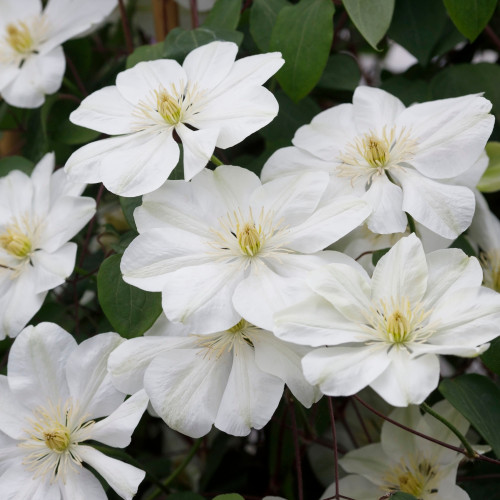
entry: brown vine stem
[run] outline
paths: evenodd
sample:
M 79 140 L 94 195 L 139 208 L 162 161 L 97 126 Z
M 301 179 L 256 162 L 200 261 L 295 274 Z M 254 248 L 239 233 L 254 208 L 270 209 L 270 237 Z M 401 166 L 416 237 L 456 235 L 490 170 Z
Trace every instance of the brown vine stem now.
M 362 427 L 364 433 L 367 439 L 368 443 L 372 443 L 373 441 L 370 435 L 363 418 L 355 401 L 355 400 L 351 399 L 351 402 L 358 419 Z
M 298 434 L 296 415 L 293 398 L 289 396 L 288 398 L 288 402 L 290 409 L 292 428 L 294 446 L 295 454 L 295 461 L 297 473 L 297 477 L 298 499 L 303 500 L 303 484 L 302 469 L 300 449 Z
M 125 39 L 127 51 L 130 55 L 134 50 L 133 43 L 130 28 L 123 0 L 119 0 L 119 7 L 120 13 Z
M 332 398 L 328 396 L 327 398 L 329 409 L 331 425 L 332 434 L 333 442 L 334 460 L 335 478 L 335 499 L 339 500 L 341 497 L 339 490 L 339 482 L 338 455 L 337 442 L 335 420 Z M 345 496 L 341 498 L 346 498 Z
M 486 34 L 490 39 L 497 49 L 498 50 L 500 50 L 500 39 L 493 29 L 492 29 L 488 24 L 484 30 Z
M 85 98 L 89 94 L 78 72 L 76 67 L 70 58 L 66 55 L 65 57 L 68 67 L 69 67 L 74 79 L 77 86 L 79 90 Z
M 199 27 L 199 20 L 198 13 L 197 0 L 190 0 L 190 8 L 191 18 L 192 28 L 194 29 L 198 27 Z
M 462 454 L 469 458 L 467 450 L 463 448 L 458 447 L 451 445 L 427 435 L 426 435 L 408 427 L 384 415 L 380 412 L 371 406 L 356 395 L 351 396 L 358 401 L 370 411 L 378 416 L 383 419 L 413 434 L 423 438 L 434 443 Z M 483 455 L 478 454 L 473 458 L 478 460 L 496 464 L 500 466 L 500 460 L 490 458 Z

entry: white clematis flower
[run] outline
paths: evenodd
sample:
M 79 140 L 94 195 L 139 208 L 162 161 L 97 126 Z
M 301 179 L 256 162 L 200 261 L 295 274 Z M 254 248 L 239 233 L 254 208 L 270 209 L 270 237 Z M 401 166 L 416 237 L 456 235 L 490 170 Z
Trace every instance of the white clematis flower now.
M 127 393 L 134 393 L 144 387 L 155 411 L 171 428 L 192 437 L 199 437 L 208 433 L 213 425 L 224 432 L 239 436 L 248 435 L 252 428 L 260 429 L 269 421 L 279 403 L 286 383 L 296 398 L 308 408 L 321 394 L 304 379 L 300 363 L 302 357 L 309 349 L 288 343 L 276 338 L 271 332 L 260 329 L 242 320 L 228 330 L 205 335 L 171 335 L 172 325 L 162 317 L 155 326 L 155 334 L 129 340 L 120 345 L 110 356 L 108 365 L 115 387 Z
M 12 171 L 6 176 L 0 179 L 0 340 L 8 336 L 15 337 L 42 305 L 48 291 L 62 284 L 74 269 L 77 245 L 67 241 L 77 234 L 95 213 L 95 200 L 80 195 L 85 185 L 72 183 L 61 169 L 53 173 L 55 162 L 54 154 L 50 153 L 44 156 L 34 169 L 31 177 L 19 171 Z
M 137 468 L 105 455 L 85 442 L 92 440 L 114 447 L 125 448 L 130 442 L 131 436 L 147 405 L 147 396 L 142 390 L 124 402 L 125 395 L 114 388 L 106 368 L 109 355 L 123 340 L 117 333 L 109 333 L 98 335 L 77 345 L 73 337 L 55 324 L 42 323 L 35 327 L 28 327 L 18 336 L 11 349 L 8 364 L 8 376 L 0 376 L 0 440 L 2 447 L 0 458 L 0 488 L 3 500 L 106 500 L 107 496 L 97 478 L 82 465 L 82 461 L 94 468 L 123 499 L 130 500 L 146 474 Z
M 439 378 L 439 353 L 470 357 L 478 355 L 488 347 L 485 343 L 499 336 L 498 325 L 500 318 L 500 294 L 481 286 L 483 276 L 478 260 L 467 256 L 459 249 L 439 250 L 426 255 L 418 238 L 412 235 L 400 240 L 378 263 L 370 279 L 364 270 L 343 264 L 331 264 L 310 274 L 308 282 L 314 292 L 308 299 L 276 315 L 275 334 L 286 341 L 319 347 L 305 356 L 302 362 L 305 376 L 310 383 L 319 385 L 322 392 L 332 396 L 345 396 L 354 394 L 368 385 L 394 407 L 421 403 L 437 387 Z
M 320 113 L 309 124 L 298 129 L 293 140 L 294 147 L 278 150 L 264 166 L 262 177 L 264 181 L 306 169 L 322 170 L 330 173 L 335 191 L 342 194 L 353 193 L 367 200 L 374 209 L 367 223 L 372 232 L 386 234 L 404 232 L 408 223 L 405 211 L 425 227 L 445 238 L 454 239 L 470 225 L 474 211 L 474 196 L 467 183 L 456 177 L 466 175 L 469 169 L 476 170 L 476 163 L 482 161 L 483 150 L 494 125 L 494 117 L 488 113 L 492 104 L 478 94 L 417 104 L 407 108 L 395 97 L 382 90 L 368 87 L 357 87 L 353 97 L 353 104 L 341 104 Z
M 179 160 L 179 147 L 174 139 L 174 131 L 183 144 L 185 180 L 189 180 L 205 167 L 216 147 L 227 148 L 235 145 L 270 122 L 278 113 L 278 103 L 272 94 L 261 85 L 284 64 L 280 52 L 251 56 L 235 61 L 238 50 L 237 44 L 229 42 L 213 42 L 191 51 L 181 67 L 175 60 L 158 60 L 141 63 L 117 75 L 116 86 L 106 87 L 88 96 L 69 117 L 73 123 L 118 137 L 101 140 L 82 147 L 69 158 L 65 170 L 81 182 L 102 182 L 110 191 L 123 196 L 135 196 L 154 191 L 164 183 Z
M 407 493 L 421 500 L 436 500 L 440 499 L 469 500 L 469 495 L 456 484 L 457 469 L 463 455 L 410 433 L 385 421 L 382 427 L 381 442 L 368 445 L 348 453 L 338 462 L 350 475 L 340 480 L 339 487 L 341 494 L 359 500 L 377 500 L 387 495 L 399 492 Z M 413 406 L 403 409 L 397 409 L 390 414 L 390 418 L 406 426 L 451 445 L 458 446 L 460 441 L 446 426 L 428 414 L 422 415 L 417 407 Z M 433 409 L 449 421 L 464 435 L 470 424 L 449 403 L 443 400 L 434 405 Z M 335 495 L 335 482 L 327 488 L 321 498 L 325 499 Z
M 49 0 L 42 10 L 42 0 L 1 0 L 0 5 L 0 94 L 7 103 L 22 108 L 36 108 L 43 104 L 46 94 L 52 94 L 60 88 L 65 69 L 65 58 L 61 44 L 69 39 L 84 33 L 103 20 L 117 4 L 117 0 Z
M 273 313 L 301 298 L 306 290 L 304 279 L 308 271 L 328 262 L 348 259 L 340 254 L 320 251 L 360 224 L 370 213 L 366 203 L 354 197 L 344 197 L 331 200 L 327 191 L 328 177 L 326 173 L 310 173 L 278 180 L 262 185 L 258 177 L 250 171 L 234 166 L 220 166 L 214 171 L 204 170 L 188 184 L 183 181 L 168 181 L 158 191 L 143 197 L 143 205 L 134 212 L 139 234 L 126 250 L 121 261 L 121 268 L 126 282 L 145 290 L 162 292 L 163 311 L 171 321 L 185 323 L 193 333 L 210 333 L 231 328 L 243 317 L 256 326 L 271 330 Z

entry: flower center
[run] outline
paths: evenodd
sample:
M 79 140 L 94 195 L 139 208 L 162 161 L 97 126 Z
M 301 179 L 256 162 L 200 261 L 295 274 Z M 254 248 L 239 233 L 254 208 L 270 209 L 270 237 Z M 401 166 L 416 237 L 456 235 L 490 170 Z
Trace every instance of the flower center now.
M 412 306 L 406 297 L 403 297 L 398 300 L 391 299 L 389 303 L 383 300 L 381 300 L 378 306 L 372 308 L 369 315 L 367 315 L 367 323 L 366 328 L 377 340 L 393 345 L 405 345 L 414 342 L 423 343 L 435 332 L 432 325 L 428 323 L 428 317 L 432 311 L 425 311 L 420 303 Z
M 22 258 L 28 257 L 32 250 L 32 244 L 29 237 L 25 234 L 22 231 L 17 224 L 8 227 L 6 231 L 0 235 L 0 246 L 9 253 L 15 257 Z
M 262 227 L 257 228 L 253 222 L 245 222 L 242 228 L 238 223 L 237 228 L 237 235 L 238 243 L 242 252 L 249 256 L 253 256 L 258 253 L 261 247 L 262 231 Z
M 170 94 L 163 88 L 158 91 L 154 90 L 156 97 L 157 105 L 156 109 L 167 124 L 174 125 L 178 124 L 181 120 L 182 116 L 182 108 L 184 97 L 184 95 L 179 95 L 174 86 L 175 91 L 173 96 Z
M 373 167 L 383 167 L 387 162 L 389 158 L 389 145 L 386 139 L 382 140 L 373 135 L 367 135 L 361 140 L 363 151 L 363 155 L 367 162 Z
M 45 430 L 43 433 L 44 440 L 47 447 L 54 451 L 58 452 L 62 452 L 66 451 L 70 444 L 70 433 L 67 427 L 59 424 L 58 426 L 53 428 L 49 430 Z
M 5 38 L 8 44 L 17 52 L 22 55 L 25 55 L 32 52 L 34 41 L 29 29 L 26 23 L 19 21 L 17 25 L 12 23 L 8 24 L 6 28 L 7 33 Z
M 404 461 L 397 465 L 385 476 L 383 489 L 393 492 L 399 491 L 410 494 L 421 500 L 427 494 L 438 494 L 438 489 L 434 487 L 438 473 L 436 469 L 428 460 L 424 459 L 417 461 L 414 456 L 408 463 Z
M 500 250 L 495 249 L 489 252 L 480 254 L 480 263 L 483 270 L 483 284 L 488 287 L 500 293 Z

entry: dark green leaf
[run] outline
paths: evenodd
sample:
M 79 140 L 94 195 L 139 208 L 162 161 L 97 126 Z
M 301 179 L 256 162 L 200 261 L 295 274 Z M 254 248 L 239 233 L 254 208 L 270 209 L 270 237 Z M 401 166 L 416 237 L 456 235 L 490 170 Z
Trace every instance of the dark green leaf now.
M 360 81 L 361 75 L 359 67 L 354 58 L 345 54 L 334 54 L 329 57 L 324 71 L 318 84 L 318 87 L 330 90 L 338 90 L 353 91 L 358 85 Z
M 127 58 L 126 64 L 126 68 L 128 69 L 136 65 L 138 62 L 154 60 L 163 58 L 163 55 L 165 50 L 165 46 L 163 42 L 150 45 L 144 45 L 137 48 Z
M 100 267 L 97 277 L 98 294 L 99 302 L 107 318 L 115 330 L 126 338 L 132 338 L 141 335 L 151 327 L 162 311 L 161 302 L 161 294 L 148 292 L 139 289 L 124 282 L 120 268 L 121 255 L 113 255 L 105 260 Z
M 240 17 L 241 4 L 241 0 L 217 0 L 208 15 L 202 26 L 213 29 L 234 30 L 238 25 Z
M 4 158 L 0 159 L 0 177 L 7 175 L 10 171 L 15 170 L 20 170 L 30 176 L 34 167 L 34 163 L 26 158 L 18 156 L 9 156 Z
M 395 0 L 343 0 L 343 3 L 348 13 L 350 18 L 358 30 L 373 48 L 377 49 L 377 45 L 386 33 L 391 23 L 394 9 Z
M 420 0 L 416 2 L 413 0 L 396 0 L 396 5 L 391 25 L 388 31 L 388 36 L 401 45 L 414 55 L 423 66 L 427 65 L 433 53 L 433 49 L 438 43 L 444 31 L 447 21 L 447 16 L 446 11 L 441 1 L 431 0 Z
M 60 125 L 57 132 L 56 137 L 59 142 L 70 145 L 78 145 L 90 142 L 98 138 L 100 134 L 100 132 L 76 125 L 69 121 L 69 119 L 65 119 Z
M 239 45 L 241 44 L 243 38 L 243 34 L 237 31 L 225 30 L 214 30 L 201 27 L 193 30 L 187 30 L 178 27 L 170 31 L 165 41 L 165 45 L 163 57 L 168 58 L 175 59 L 181 63 L 188 53 L 198 47 L 209 43 L 216 40 L 220 40 L 231 41 Z
M 444 0 L 444 4 L 451 18 L 459 31 L 465 35 L 471 42 L 475 40 L 485 27 L 493 14 L 498 0 Z
M 280 51 L 285 59 L 285 64 L 276 76 L 283 89 L 293 100 L 297 101 L 306 96 L 314 87 L 320 78 L 326 65 L 333 37 L 333 21 L 334 7 L 331 0 L 301 0 L 297 5 L 284 7 L 279 13 L 272 34 L 270 44 L 270 51 Z
M 493 449 L 498 458 L 500 456 L 500 434 L 498 431 L 498 424 L 500 421 L 500 388 L 493 382 L 484 376 L 476 374 L 466 374 L 453 379 L 444 379 L 439 386 L 439 390 L 443 395 L 458 411 L 464 415 Z
M 483 362 L 490 370 L 499 375 L 500 375 L 500 337 L 491 341 L 489 349 L 484 353 L 482 354 L 481 358 Z
M 167 500 L 205 500 L 205 497 L 193 492 L 177 492 L 171 494 L 167 496 Z
M 212 499 L 214 500 L 244 500 L 244 499 L 241 495 L 234 493 L 230 494 L 225 494 L 217 495 L 217 496 Z
M 437 74 L 431 81 L 431 94 L 434 99 L 453 97 L 474 93 L 484 92 L 484 96 L 493 103 L 493 112 L 498 120 L 500 120 L 500 86 L 498 83 L 500 80 L 500 66 L 489 63 L 481 63 L 477 64 L 462 64 L 448 67 Z
M 429 85 L 426 81 L 408 77 L 401 75 L 397 75 L 385 81 L 381 84 L 381 88 L 397 97 L 407 106 L 417 102 L 424 102 L 430 99 L 430 90 Z
M 142 204 L 142 196 L 135 197 L 119 197 L 120 204 L 126 220 L 132 229 L 137 230 L 137 229 L 133 215 L 134 209 Z
M 378 262 L 390 249 L 391 248 L 384 248 L 386 249 L 382 249 L 374 251 L 372 255 L 372 263 L 375 267 L 376 266 Z
M 486 152 L 489 158 L 489 163 L 487 169 L 484 173 L 477 186 L 478 189 L 482 192 L 494 192 L 500 190 L 500 142 L 491 141 L 486 144 Z
M 460 235 L 458 238 L 451 243 L 450 248 L 456 248 L 461 249 L 464 253 L 470 257 L 477 257 L 476 253 L 466 237 L 464 235 Z
M 250 11 L 250 32 L 259 49 L 263 52 L 267 52 L 269 49 L 269 45 L 271 38 L 271 34 L 278 15 L 282 8 L 290 4 L 285 0 L 255 0 Z

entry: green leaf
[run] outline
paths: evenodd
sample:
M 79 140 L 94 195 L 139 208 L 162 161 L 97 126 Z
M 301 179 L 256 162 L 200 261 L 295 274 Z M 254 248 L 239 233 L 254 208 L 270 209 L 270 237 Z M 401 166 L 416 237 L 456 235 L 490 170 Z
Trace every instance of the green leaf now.
M 268 51 L 271 38 L 271 34 L 278 15 L 282 8 L 290 4 L 285 0 L 255 0 L 250 10 L 250 32 L 256 44 L 263 53 Z
M 477 257 L 476 253 L 467 238 L 462 234 L 456 239 L 452 242 L 449 248 L 457 248 L 463 251 L 467 256 L 472 257 Z
M 185 491 L 183 492 L 179 492 L 173 493 L 167 496 L 167 500 L 205 500 L 205 497 L 193 492 L 189 492 Z
M 444 7 L 441 1 L 437 0 L 397 0 L 391 25 L 388 31 L 388 36 L 408 50 L 413 55 L 417 58 L 421 65 L 426 66 L 433 54 L 433 50 L 439 42 L 447 23 L 448 18 Z
M 4 158 L 0 159 L 0 177 L 6 176 L 10 171 L 15 170 L 19 170 L 23 172 L 28 175 L 31 175 L 34 167 L 34 162 L 20 156 L 9 156 Z
M 376 266 L 378 262 L 390 249 L 391 248 L 386 248 L 378 250 L 377 250 L 373 252 L 372 257 L 372 263 L 375 267 Z
M 444 4 L 448 12 L 450 17 L 459 31 L 467 37 L 471 42 L 475 40 L 485 27 L 493 14 L 498 0 L 444 0 Z
M 139 289 L 124 282 L 120 268 L 121 255 L 113 255 L 105 260 L 100 267 L 97 277 L 98 298 L 103 311 L 113 328 L 125 338 L 132 338 L 141 335 L 151 327 L 162 311 L 161 302 L 161 294 L 148 292 Z
M 188 30 L 178 27 L 170 31 L 164 42 L 165 46 L 163 57 L 168 58 L 175 59 L 179 62 L 183 61 L 187 54 L 196 48 L 216 40 L 232 41 L 238 45 L 240 45 L 243 39 L 243 35 L 241 32 L 228 30 L 215 30 L 202 27 L 192 30 Z
M 144 61 L 156 60 L 162 58 L 165 51 L 165 47 L 164 42 L 160 42 L 152 45 L 144 45 L 137 48 L 127 57 L 126 68 L 128 69 L 134 66 L 138 63 Z
M 317 86 L 329 90 L 335 90 L 354 91 L 360 82 L 361 76 L 359 66 L 354 58 L 346 54 L 334 54 L 329 57 L 324 71 Z
M 234 493 L 230 494 L 225 494 L 217 495 L 217 496 L 212 499 L 214 500 L 244 500 L 244 496 L 243 498 L 241 495 Z
M 484 376 L 476 374 L 466 374 L 453 379 L 444 379 L 439 386 L 439 390 L 443 395 L 459 412 L 463 414 L 493 449 L 497 457 L 500 457 L 500 434 L 498 431 L 498 422 L 500 422 L 500 388 L 493 382 Z
M 343 3 L 348 13 L 350 18 L 358 30 L 373 48 L 377 50 L 377 45 L 386 33 L 391 23 L 394 9 L 395 0 L 343 0 Z
M 492 371 L 498 375 L 500 375 L 500 337 L 491 341 L 490 346 L 481 356 L 483 363 Z
M 208 28 L 228 30 L 234 30 L 238 25 L 240 17 L 241 5 L 241 0 L 217 0 L 212 8 L 209 12 L 203 26 Z
M 133 230 L 137 231 L 137 229 L 133 215 L 134 209 L 142 204 L 142 196 L 138 196 L 136 197 L 119 197 L 120 204 L 124 215 L 126 220 L 129 225 Z
M 412 78 L 402 75 L 398 75 L 388 79 L 381 84 L 381 88 L 386 91 L 397 97 L 407 106 L 417 102 L 424 102 L 430 100 L 430 91 L 429 84 L 424 80 Z
M 390 500 L 418 500 L 416 497 L 410 494 L 402 492 L 398 492 L 395 494 L 390 496 Z
M 497 84 L 500 80 L 500 66 L 489 63 L 481 63 L 477 64 L 461 64 L 448 67 L 438 73 L 431 81 L 431 93 L 433 99 L 462 96 L 467 94 L 484 92 L 484 96 L 493 103 L 493 112 L 498 120 L 500 120 L 500 85 Z
M 100 132 L 73 124 L 69 119 L 65 119 L 58 128 L 57 134 L 55 136 L 60 143 L 71 145 L 78 145 L 90 142 L 98 138 L 100 134 Z
M 297 101 L 306 96 L 314 87 L 320 78 L 326 65 L 333 38 L 333 21 L 334 8 L 332 0 L 301 0 L 297 5 L 284 7 L 279 13 L 271 37 L 269 50 L 274 51 L 280 51 L 285 59 L 285 63 L 276 76 L 283 89 L 293 100 Z
M 494 192 L 500 190 L 500 142 L 491 141 L 486 144 L 486 152 L 489 158 L 489 163 L 487 168 L 476 187 L 482 192 Z

